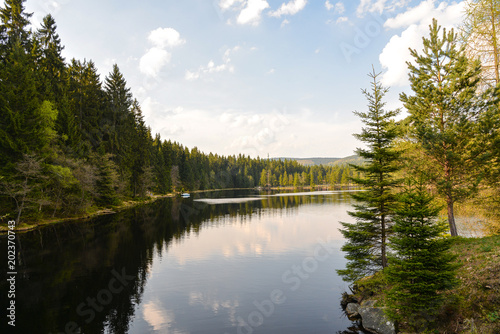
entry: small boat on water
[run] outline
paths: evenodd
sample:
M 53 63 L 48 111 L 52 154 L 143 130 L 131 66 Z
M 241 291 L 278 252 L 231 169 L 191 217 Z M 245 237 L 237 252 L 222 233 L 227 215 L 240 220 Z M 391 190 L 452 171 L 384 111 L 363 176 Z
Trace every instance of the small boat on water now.
M 190 194 L 188 193 L 182 193 L 181 196 L 183 198 L 189 198 L 190 196 Z

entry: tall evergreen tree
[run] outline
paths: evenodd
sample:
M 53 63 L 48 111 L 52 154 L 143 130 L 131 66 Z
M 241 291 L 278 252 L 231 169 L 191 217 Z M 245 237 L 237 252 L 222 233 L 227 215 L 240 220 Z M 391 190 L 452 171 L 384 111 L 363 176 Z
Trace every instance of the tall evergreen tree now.
M 490 126 L 488 108 L 494 102 L 494 95 L 490 89 L 479 95 L 479 84 L 481 67 L 479 61 L 472 61 L 467 58 L 463 49 L 457 45 L 457 36 L 452 29 L 449 33 L 444 28 L 440 37 L 441 27 L 433 19 L 429 38 L 423 38 L 423 54 L 418 54 L 416 50 L 410 50 L 417 64 L 408 63 L 410 71 L 409 79 L 414 96 L 401 95 L 401 99 L 409 113 L 409 120 L 412 126 L 411 136 L 419 143 L 430 160 L 428 172 L 439 193 L 447 202 L 448 219 L 451 236 L 458 235 L 454 215 L 454 203 L 472 195 L 480 179 L 481 162 L 491 149 L 493 130 L 499 125 Z
M 397 161 L 400 155 L 392 146 L 397 136 L 397 132 L 393 119 L 399 111 L 385 111 L 383 98 L 389 89 L 382 86 L 378 80 L 378 75 L 374 71 L 368 75 L 372 79 L 371 92 L 362 90 L 368 101 L 368 112 L 355 112 L 361 119 L 365 126 L 360 134 L 355 135 L 358 139 L 367 144 L 367 149 L 358 149 L 356 153 L 365 159 L 366 163 L 362 166 L 350 165 L 357 171 L 361 172 L 362 178 L 350 178 L 354 183 L 366 189 L 366 191 L 353 193 L 352 197 L 359 203 L 354 205 L 355 211 L 348 213 L 357 221 L 353 223 L 341 223 L 343 227 L 341 231 L 347 241 L 341 249 L 348 254 L 344 257 L 349 260 L 344 270 L 337 271 L 347 281 L 354 281 L 368 275 L 376 272 L 387 266 L 387 247 L 388 239 L 391 229 L 391 218 L 394 201 L 394 190 L 398 183 L 393 174 L 398 170 Z
M 12 45 L 6 57 L 7 61 L 1 65 L 2 82 L 3 90 L 0 94 L 4 103 L 0 111 L 0 114 L 5 132 L 6 141 L 1 143 L 3 152 L 11 161 L 15 161 L 21 158 L 21 153 L 28 153 L 38 147 L 39 138 L 36 137 L 36 133 L 40 126 L 38 122 L 39 107 L 41 106 L 36 89 L 36 82 L 30 56 L 22 47 L 19 42 Z
M 66 97 L 66 68 L 65 61 L 61 53 L 64 48 L 61 44 L 60 38 L 56 31 L 57 26 L 53 17 L 50 14 L 44 17 L 42 24 L 35 35 L 40 44 L 41 52 L 41 59 L 38 60 L 39 66 L 38 70 L 40 74 L 40 92 L 43 99 L 56 103 L 57 108 L 61 110 L 61 101 Z
M 0 63 L 0 123 L 1 127 L 0 134 L 0 163 L 2 167 L 12 170 L 14 162 L 21 159 L 23 153 L 27 154 L 36 147 L 37 139 L 34 135 L 33 130 L 38 128 L 37 121 L 37 114 L 40 103 L 36 91 L 35 70 L 30 51 L 30 39 L 31 33 L 27 29 L 31 15 L 24 12 L 24 0 L 6 0 L 4 8 L 0 9 L 1 24 L 0 29 L 1 36 Z
M 30 49 L 30 40 L 31 32 L 26 28 L 29 26 L 32 13 L 26 13 L 24 5 L 25 0 L 5 0 L 4 7 L 0 9 L 0 16 L 2 23 L 0 31 L 2 35 L 2 44 L 7 46 L 7 48 L 15 44 L 18 44 L 27 51 Z M 5 50 L 5 46 L 2 51 L 2 55 Z
M 144 196 L 146 190 L 141 184 L 150 166 L 150 147 L 152 147 L 152 143 L 150 129 L 145 124 L 141 108 L 137 100 L 134 100 L 132 107 L 132 112 L 135 119 L 135 137 L 132 143 L 132 161 L 131 178 L 130 182 L 133 196 L 138 196 L 136 195 Z
M 453 287 L 456 282 L 456 266 L 452 263 L 454 256 L 449 253 L 451 239 L 442 236 L 447 229 L 446 223 L 440 223 L 436 219 L 441 208 L 432 205 L 433 197 L 428 194 L 423 182 L 410 182 L 405 187 L 404 191 L 400 193 L 399 198 L 400 205 L 396 212 L 394 220 L 393 235 L 390 239 L 390 246 L 395 252 L 395 256 L 389 258 L 390 265 L 384 272 L 392 286 L 388 294 L 388 315 L 394 320 L 400 322 L 401 327 L 406 326 L 419 332 L 436 320 L 436 316 L 444 299 L 442 292 Z
M 114 64 L 112 71 L 104 80 L 104 87 L 108 104 L 108 109 L 104 116 L 105 118 L 107 149 L 108 152 L 116 156 L 117 164 L 121 167 L 127 164 L 130 165 L 130 157 L 131 153 L 129 145 L 134 129 L 134 116 L 131 111 L 131 107 L 133 102 L 130 90 L 127 86 L 126 80 L 116 64 Z
M 103 134 L 102 127 L 102 117 L 106 107 L 104 96 L 104 91 L 102 90 L 100 78 L 94 63 L 85 61 L 83 62 L 73 59 L 68 70 L 68 82 L 69 80 L 68 93 L 71 113 L 75 116 L 77 127 L 82 140 L 80 153 L 88 155 L 91 150 L 97 151 L 99 148 L 103 154 L 105 152 L 101 146 Z

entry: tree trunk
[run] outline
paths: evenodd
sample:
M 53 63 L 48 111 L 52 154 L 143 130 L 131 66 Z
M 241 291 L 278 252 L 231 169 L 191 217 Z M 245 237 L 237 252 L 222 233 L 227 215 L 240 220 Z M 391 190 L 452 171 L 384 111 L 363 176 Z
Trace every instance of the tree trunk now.
M 455 222 L 454 211 L 454 204 L 452 199 L 448 197 L 447 202 L 447 207 L 448 219 L 450 231 L 451 236 L 458 236 L 458 234 Z
M 385 231 L 383 231 L 382 233 L 382 237 L 381 254 L 382 264 L 382 268 L 386 268 L 388 265 L 387 257 L 386 252 L 386 240 Z
M 386 228 L 385 215 L 382 215 L 381 220 L 381 252 L 382 268 L 386 268 L 388 265 L 387 261 L 386 248 Z M 383 206 L 382 209 L 383 211 Z
M 26 198 L 27 190 L 28 179 L 26 176 L 24 183 L 23 191 L 24 191 L 20 206 L 18 208 L 18 213 L 16 221 L 16 225 L 20 225 L 20 219 L 22 212 L 23 211 Z

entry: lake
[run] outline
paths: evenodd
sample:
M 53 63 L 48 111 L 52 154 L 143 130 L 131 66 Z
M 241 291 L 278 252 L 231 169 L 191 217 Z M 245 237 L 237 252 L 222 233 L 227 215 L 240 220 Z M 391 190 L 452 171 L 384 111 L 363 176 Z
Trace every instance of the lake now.
M 245 191 L 223 191 L 193 194 L 191 198 L 163 199 L 150 204 L 89 220 L 64 223 L 17 235 L 18 264 L 16 282 L 16 326 L 14 331 L 2 320 L 2 333 L 216 333 L 224 334 L 261 333 L 362 333 L 344 315 L 340 306 L 341 293 L 349 289 L 334 270 L 344 268 L 345 258 L 340 249 L 343 243 L 339 221 L 353 222 L 346 211 L 353 209 L 348 191 L 327 191 L 303 193 L 266 193 L 249 190 Z M 7 249 L 7 239 L 4 235 L 0 239 L 0 249 Z M 6 293 L 2 293 L 2 308 L 8 304 Z M 5 278 L 0 284 L 3 292 L 8 290 Z M 5 269 L 7 259 L 4 255 L 1 260 Z

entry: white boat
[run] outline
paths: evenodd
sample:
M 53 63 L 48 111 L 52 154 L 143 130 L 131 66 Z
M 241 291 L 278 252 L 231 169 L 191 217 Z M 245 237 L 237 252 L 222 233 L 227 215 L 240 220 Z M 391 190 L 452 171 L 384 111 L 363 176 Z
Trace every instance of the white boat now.
M 189 198 L 190 196 L 190 194 L 188 193 L 182 193 L 181 196 L 183 198 Z

